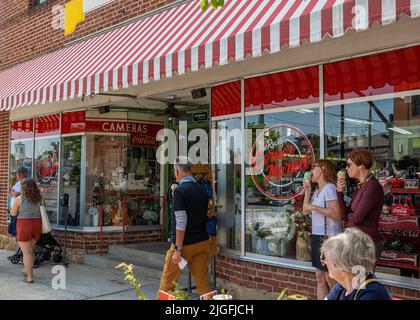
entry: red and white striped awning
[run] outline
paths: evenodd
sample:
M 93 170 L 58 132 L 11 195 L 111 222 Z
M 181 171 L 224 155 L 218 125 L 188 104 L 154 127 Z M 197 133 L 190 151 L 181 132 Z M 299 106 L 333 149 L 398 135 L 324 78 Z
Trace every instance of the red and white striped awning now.
M 224 10 L 208 10 L 202 13 L 199 7 L 199 0 L 194 0 L 74 45 L 17 66 L 0 73 L 0 109 L 9 110 L 22 106 L 41 104 L 70 99 L 88 94 L 120 89 L 175 75 L 197 70 L 202 67 L 210 68 L 215 64 L 223 65 L 232 60 L 239 61 L 244 60 L 246 56 L 259 57 L 265 52 L 274 53 L 280 51 L 284 46 L 296 47 L 305 42 L 319 42 L 327 35 L 340 38 L 349 28 L 358 31 L 366 30 L 375 21 L 383 25 L 393 23 L 403 14 L 413 17 L 420 17 L 420 0 L 316 0 L 296 1 L 274 0 L 226 0 Z

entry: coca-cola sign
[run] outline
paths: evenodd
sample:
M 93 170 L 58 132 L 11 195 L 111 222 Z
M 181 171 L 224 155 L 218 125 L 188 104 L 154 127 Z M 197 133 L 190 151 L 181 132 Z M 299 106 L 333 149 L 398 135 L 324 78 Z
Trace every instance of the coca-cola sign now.
M 392 262 L 406 264 L 417 266 L 418 264 L 418 257 L 417 255 L 407 254 L 389 250 L 383 250 L 381 254 L 380 260 L 388 262 Z
M 303 192 L 302 182 L 303 176 L 305 171 L 310 170 L 314 161 L 314 152 L 310 140 L 298 129 L 294 127 L 286 125 L 277 125 L 265 130 L 257 137 L 252 149 L 250 157 L 250 170 L 253 181 L 258 189 L 266 196 L 274 200 L 286 200 L 294 198 Z
M 157 141 L 156 140 L 156 135 L 153 136 L 149 135 L 135 134 L 131 134 L 130 137 L 130 145 L 133 146 L 158 146 L 159 142 Z

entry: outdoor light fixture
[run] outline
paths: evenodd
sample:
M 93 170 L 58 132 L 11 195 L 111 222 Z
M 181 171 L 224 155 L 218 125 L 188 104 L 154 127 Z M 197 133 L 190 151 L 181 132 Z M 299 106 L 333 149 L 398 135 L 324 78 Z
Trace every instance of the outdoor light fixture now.
M 404 129 L 398 127 L 392 126 L 394 127 L 388 127 L 388 131 L 389 130 L 399 133 L 406 135 L 412 135 L 413 133 Z
M 192 90 L 191 93 L 193 99 L 197 99 L 202 98 L 208 95 L 207 94 L 207 93 L 205 88 L 203 87 L 204 88 L 194 89 Z
M 344 117 L 344 121 L 346 122 L 360 124 L 365 124 L 372 125 L 373 123 L 369 121 L 358 119 L 346 117 Z
M 104 105 L 106 106 L 100 106 L 99 108 L 99 112 L 100 114 L 104 114 L 110 112 L 110 106 L 108 105 Z

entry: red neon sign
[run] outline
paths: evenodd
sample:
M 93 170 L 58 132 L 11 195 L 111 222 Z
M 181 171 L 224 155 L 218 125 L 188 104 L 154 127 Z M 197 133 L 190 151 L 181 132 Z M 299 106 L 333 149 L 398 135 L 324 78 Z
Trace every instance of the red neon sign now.
M 300 130 L 294 127 L 285 125 L 278 125 L 270 128 L 261 133 L 257 138 L 253 146 L 250 157 L 250 166 L 251 176 L 257 188 L 266 196 L 274 200 L 288 200 L 294 198 L 303 192 L 302 183 L 303 176 L 305 171 L 310 170 L 314 161 L 314 152 L 310 141 Z

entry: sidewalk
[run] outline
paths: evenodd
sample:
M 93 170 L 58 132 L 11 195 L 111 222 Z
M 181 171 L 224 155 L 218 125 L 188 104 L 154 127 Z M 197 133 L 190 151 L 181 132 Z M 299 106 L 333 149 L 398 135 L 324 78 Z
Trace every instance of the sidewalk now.
M 122 270 L 101 269 L 83 265 L 71 264 L 66 269 L 66 289 L 56 290 L 52 288 L 52 283 L 53 277 L 57 275 L 52 273 L 52 269 L 55 264 L 51 262 L 43 262 L 39 268 L 34 270 L 34 284 L 29 284 L 25 283 L 21 274 L 23 268 L 22 264 L 13 264 L 6 258 L 14 253 L 13 252 L 0 250 L 0 300 L 16 299 L 19 300 L 114 300 L 136 300 L 135 290 L 124 279 Z M 148 299 L 155 299 L 159 283 L 155 280 L 138 277 L 138 280 L 142 286 L 142 290 Z M 137 277 L 140 270 L 135 270 Z

